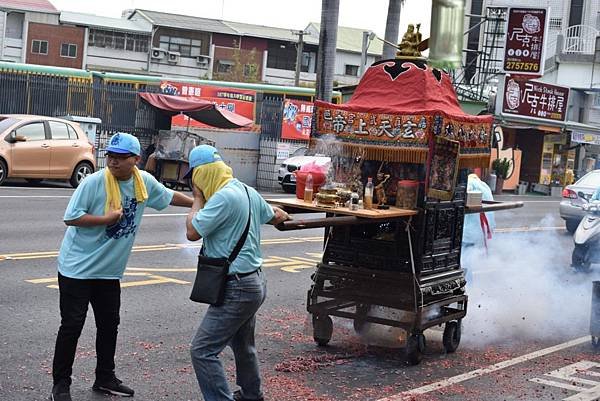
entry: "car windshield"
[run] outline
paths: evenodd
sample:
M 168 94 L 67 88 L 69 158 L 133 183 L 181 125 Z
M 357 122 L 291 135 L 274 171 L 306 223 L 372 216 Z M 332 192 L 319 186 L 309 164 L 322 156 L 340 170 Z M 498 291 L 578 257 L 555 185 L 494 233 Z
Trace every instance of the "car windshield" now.
M 18 120 L 10 117 L 0 117 L 0 134 L 11 126 L 15 124 Z
M 587 174 L 578 181 L 577 181 L 576 185 L 578 186 L 591 187 L 595 188 L 600 187 L 600 171 L 594 171 Z

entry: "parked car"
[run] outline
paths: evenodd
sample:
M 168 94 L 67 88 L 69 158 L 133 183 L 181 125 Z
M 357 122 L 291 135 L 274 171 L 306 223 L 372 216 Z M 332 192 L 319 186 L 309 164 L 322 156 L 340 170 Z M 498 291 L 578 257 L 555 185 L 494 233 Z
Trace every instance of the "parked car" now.
M 583 211 L 582 206 L 585 202 L 581 197 L 582 194 L 585 199 L 589 200 L 597 188 L 600 188 L 600 170 L 593 170 L 585 175 L 573 184 L 566 186 L 563 190 L 562 195 L 563 199 L 560 203 L 559 210 L 560 216 L 565 220 L 567 229 L 570 233 L 574 233 L 586 213 Z
M 86 176 L 94 172 L 96 166 L 93 145 L 89 142 L 85 133 L 77 123 L 57 118 L 33 115 L 0 115 L 0 186 L 8 178 L 23 178 L 32 183 L 38 183 L 44 179 L 67 180 L 73 187 L 77 187 Z
M 331 161 L 330 157 L 319 155 L 310 155 L 307 148 L 303 147 L 294 152 L 291 157 L 287 159 L 280 165 L 278 175 L 278 181 L 285 193 L 295 193 L 296 189 L 296 177 L 294 172 L 299 169 L 304 165 L 314 162 L 318 165 L 324 165 L 330 163 Z

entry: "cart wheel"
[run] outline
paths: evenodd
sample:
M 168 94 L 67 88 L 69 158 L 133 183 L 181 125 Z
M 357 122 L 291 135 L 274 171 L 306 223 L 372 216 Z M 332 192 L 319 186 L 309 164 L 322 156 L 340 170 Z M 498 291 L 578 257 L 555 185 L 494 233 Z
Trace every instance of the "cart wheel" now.
M 368 304 L 356 304 L 356 316 L 353 322 L 353 326 L 355 331 L 359 333 L 363 330 L 368 322 L 364 319 L 368 316 L 368 314 L 372 306 Z
M 416 365 L 420 363 L 422 359 L 423 353 L 426 347 L 426 340 L 424 334 L 413 334 L 407 338 L 406 352 L 406 356 L 408 361 L 410 365 Z
M 460 321 L 450 321 L 445 324 L 445 328 L 443 334 L 443 343 L 444 347 L 449 354 L 455 352 L 459 345 L 461 337 L 461 326 Z
M 592 336 L 591 339 L 592 346 L 596 349 L 600 348 L 600 337 Z
M 331 338 L 333 330 L 333 323 L 331 318 L 327 315 L 320 315 L 314 314 L 312 319 L 313 327 L 313 338 L 316 343 L 320 346 L 324 346 L 328 344 Z

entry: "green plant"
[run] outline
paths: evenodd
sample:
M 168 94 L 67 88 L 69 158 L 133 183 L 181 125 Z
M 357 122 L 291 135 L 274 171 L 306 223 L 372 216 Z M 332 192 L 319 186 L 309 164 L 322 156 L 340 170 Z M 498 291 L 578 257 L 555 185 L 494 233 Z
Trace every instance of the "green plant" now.
M 507 179 L 510 168 L 511 162 L 508 158 L 503 158 L 501 159 L 495 159 L 492 164 L 492 168 L 494 171 L 497 177 L 504 179 Z

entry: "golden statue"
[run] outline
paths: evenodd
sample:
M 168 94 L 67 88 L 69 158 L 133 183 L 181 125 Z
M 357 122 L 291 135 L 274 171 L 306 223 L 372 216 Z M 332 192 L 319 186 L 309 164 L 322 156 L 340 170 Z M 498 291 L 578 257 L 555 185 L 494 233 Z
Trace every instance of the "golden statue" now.
M 398 44 L 399 49 L 396 54 L 396 57 L 422 57 L 420 52 L 419 47 L 422 41 L 422 35 L 419 30 L 420 28 L 420 24 L 416 24 L 416 33 L 415 30 L 415 26 L 409 23 L 407 31 L 404 35 L 399 45 Z

